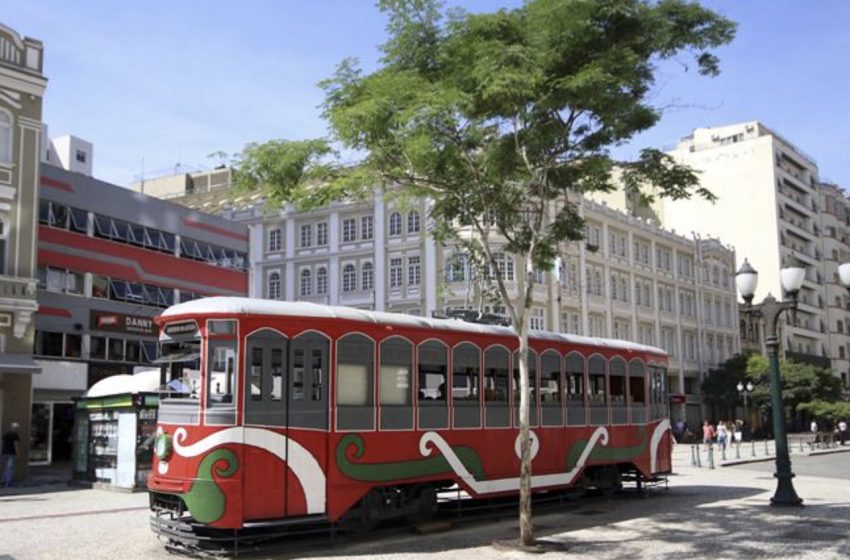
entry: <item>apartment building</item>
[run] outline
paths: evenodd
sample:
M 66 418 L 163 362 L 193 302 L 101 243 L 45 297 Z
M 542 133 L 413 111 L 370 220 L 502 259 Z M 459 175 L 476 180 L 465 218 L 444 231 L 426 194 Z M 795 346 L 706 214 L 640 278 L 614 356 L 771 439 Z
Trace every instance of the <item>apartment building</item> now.
M 74 420 L 72 398 L 79 396 L 99 380 L 117 374 L 131 374 L 140 369 L 154 367 L 158 334 L 152 318 L 171 305 L 204 296 L 221 295 L 245 296 L 248 292 L 248 234 L 246 226 L 137 193 L 49 163 L 41 164 L 41 194 L 38 206 L 38 304 L 34 352 L 42 373 L 33 379 L 31 463 L 49 463 L 70 459 L 69 436 Z M 51 142 L 52 163 L 85 161 L 91 170 L 91 144 L 71 136 L 71 141 Z
M 35 315 L 38 306 L 36 300 L 36 266 L 34 249 L 37 239 L 35 216 L 39 189 L 39 149 L 42 131 L 42 101 L 48 79 L 43 75 L 43 45 L 40 41 L 19 35 L 16 31 L 0 23 L 0 429 L 4 434 L 12 422 L 20 423 L 21 455 L 16 465 L 16 479 L 25 478 L 28 469 L 29 449 L 26 443 L 30 437 L 30 399 L 33 374 L 39 374 L 39 368 L 32 358 Z
M 835 272 L 840 258 L 848 256 L 846 240 L 846 200 L 839 188 L 822 185 L 815 159 L 758 121 L 718 127 L 697 129 L 668 153 L 699 171 L 701 184 L 719 197 L 713 204 L 698 198 L 677 201 L 661 200 L 655 207 L 660 223 L 665 227 L 719 237 L 735 246 L 737 255 L 736 270 L 746 257 L 760 275 L 755 301 L 761 301 L 769 292 L 779 299 L 783 296 L 778 272 L 789 256 L 793 255 L 806 265 L 807 273 L 800 294 L 796 325 L 789 324 L 787 315 L 783 315 L 782 346 L 785 357 L 832 368 L 846 380 L 848 372 L 846 326 L 850 319 L 843 299 L 836 307 L 836 299 L 845 297 Z

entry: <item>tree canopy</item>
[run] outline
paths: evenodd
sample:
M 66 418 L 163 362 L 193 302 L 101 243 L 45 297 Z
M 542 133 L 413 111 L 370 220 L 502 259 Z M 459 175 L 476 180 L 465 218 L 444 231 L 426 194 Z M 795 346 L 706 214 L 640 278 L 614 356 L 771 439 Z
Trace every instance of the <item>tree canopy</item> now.
M 745 385 L 751 381 L 754 386 L 752 400 L 753 406 L 761 411 L 762 416 L 768 417 L 772 407 L 769 376 L 769 363 L 766 357 L 756 354 L 739 354 L 726 361 L 717 369 L 711 371 L 702 384 L 703 402 L 726 416 L 741 399 L 736 386 L 739 382 Z M 783 402 L 792 409 L 803 411 L 814 412 L 811 402 L 832 403 L 839 401 L 842 395 L 841 382 L 830 370 L 789 360 L 780 360 L 780 375 L 783 387 L 782 394 Z
M 528 335 L 535 271 L 550 270 L 566 244 L 584 237 L 580 203 L 582 194 L 619 188 L 646 201 L 656 197 L 686 198 L 694 194 L 713 200 L 713 195 L 701 187 L 695 173 L 657 149 L 644 149 L 636 161 L 615 161 L 610 150 L 657 123 L 662 111 L 651 103 L 657 63 L 674 57 L 710 76 L 718 73 L 718 60 L 713 50 L 733 40 L 735 24 L 694 2 L 679 0 L 527 0 L 520 8 L 475 14 L 445 9 L 439 0 L 378 0 L 378 7 L 388 16 L 388 39 L 382 46 L 383 57 L 377 69 L 364 73 L 354 59 L 343 60 L 332 77 L 321 84 L 325 91 L 324 115 L 330 126 L 330 138 L 249 146 L 236 173 L 237 185 L 265 189 L 274 201 L 289 201 L 308 207 L 341 198 L 370 195 L 377 185 L 394 194 L 425 199 L 429 206 L 429 236 L 459 245 L 485 273 L 519 338 L 520 358 L 521 510 L 530 512 L 530 451 L 528 428 Z M 516 286 L 507 286 L 498 257 L 503 251 L 518 256 Z M 327 159 L 338 147 L 362 156 L 354 167 Z M 530 542 L 530 522 L 521 513 L 522 541 Z

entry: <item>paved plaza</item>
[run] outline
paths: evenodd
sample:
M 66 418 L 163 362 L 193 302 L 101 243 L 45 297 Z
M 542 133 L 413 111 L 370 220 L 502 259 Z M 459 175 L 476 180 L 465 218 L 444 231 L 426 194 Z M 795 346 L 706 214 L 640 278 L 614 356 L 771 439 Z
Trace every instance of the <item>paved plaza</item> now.
M 658 491 L 645 498 L 623 496 L 608 500 L 594 499 L 566 506 L 561 512 L 535 516 L 536 537 L 552 546 L 545 558 L 624 559 L 635 558 L 681 559 L 807 558 L 850 558 L 850 485 L 843 479 L 798 475 L 793 482 L 806 507 L 798 508 L 773 508 L 767 505 L 776 485 L 763 463 L 695 468 L 691 446 L 678 446 L 674 454 L 675 475 L 670 477 L 669 491 Z M 176 558 L 164 550 L 148 527 L 147 497 L 144 493 L 128 494 L 103 490 L 77 489 L 57 484 L 18 488 L 0 492 L 0 560 L 149 559 Z M 494 540 L 513 538 L 518 532 L 514 519 L 462 527 L 431 535 L 397 534 L 375 538 L 342 538 L 318 549 L 274 556 L 280 558 L 485 559 L 533 558 L 525 553 L 493 547 Z M 810 450 L 791 446 L 795 457 L 807 456 Z M 741 449 L 742 461 L 751 461 L 752 448 Z M 850 468 L 850 455 L 837 448 L 841 458 Z M 765 460 L 763 449 L 759 443 L 757 460 Z

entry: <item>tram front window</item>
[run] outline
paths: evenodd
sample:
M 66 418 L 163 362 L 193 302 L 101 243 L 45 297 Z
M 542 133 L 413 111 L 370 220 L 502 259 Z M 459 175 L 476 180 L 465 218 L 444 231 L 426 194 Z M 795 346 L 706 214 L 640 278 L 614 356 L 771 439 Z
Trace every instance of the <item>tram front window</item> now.
M 160 357 L 156 361 L 162 367 L 161 378 L 164 384 L 159 390 L 170 398 L 185 398 L 198 399 L 200 391 L 200 341 L 176 343 L 172 342 L 160 344 Z

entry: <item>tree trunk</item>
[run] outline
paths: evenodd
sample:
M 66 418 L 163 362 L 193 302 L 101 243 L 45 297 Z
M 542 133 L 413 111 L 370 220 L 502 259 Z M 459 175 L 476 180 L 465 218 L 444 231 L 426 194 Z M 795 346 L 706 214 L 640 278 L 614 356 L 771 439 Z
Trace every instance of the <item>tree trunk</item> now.
M 532 476 L 531 459 L 531 446 L 529 425 L 530 407 L 528 359 L 529 346 L 528 341 L 528 321 L 523 321 L 520 331 L 519 363 L 520 381 L 520 408 L 519 413 L 520 435 L 520 459 L 521 463 L 520 470 L 519 507 L 520 543 L 524 546 L 533 546 L 533 538 L 531 496 L 531 480 Z

